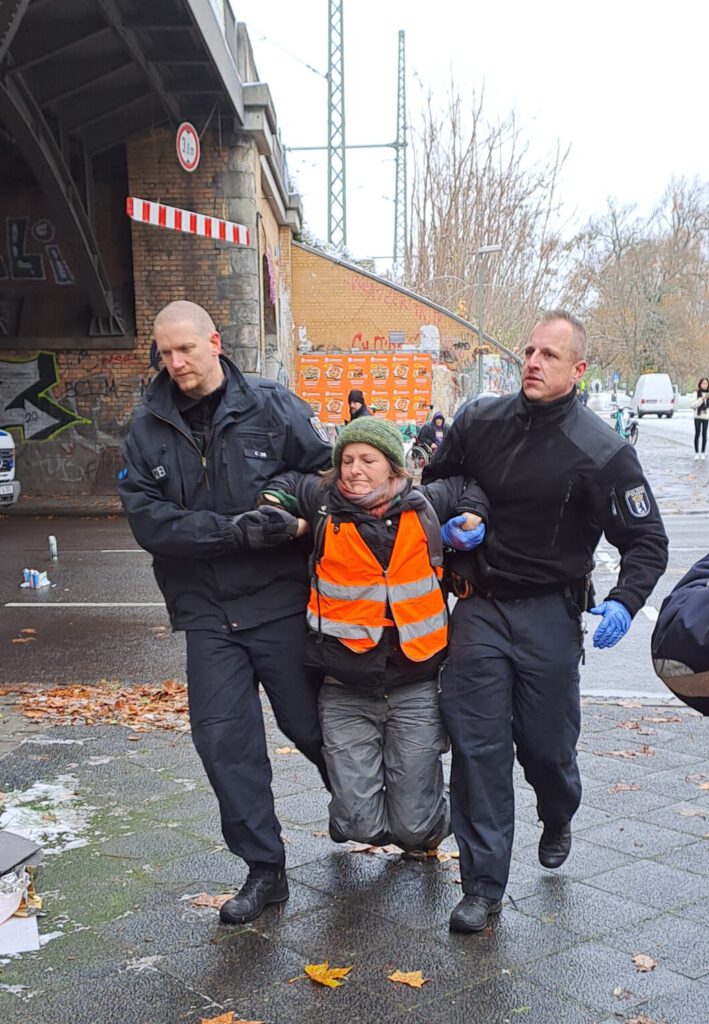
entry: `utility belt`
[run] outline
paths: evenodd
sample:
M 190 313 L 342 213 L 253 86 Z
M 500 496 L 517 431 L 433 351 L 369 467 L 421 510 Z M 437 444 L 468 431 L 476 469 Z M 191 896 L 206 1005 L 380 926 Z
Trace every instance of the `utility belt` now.
M 595 593 L 591 574 L 559 590 L 554 588 L 538 590 L 539 594 L 559 593 L 563 595 L 569 615 L 573 619 L 578 619 L 582 612 L 587 611 L 595 605 Z M 458 600 L 465 600 L 478 593 L 482 596 L 486 596 L 485 592 L 477 590 L 471 580 L 457 572 L 447 569 L 444 578 L 448 592 L 453 593 Z M 519 596 L 534 597 L 534 593 Z
M 580 580 L 564 588 L 563 592 L 569 614 L 573 619 L 577 619 L 584 612 L 595 606 L 596 600 L 592 576 L 590 573 Z

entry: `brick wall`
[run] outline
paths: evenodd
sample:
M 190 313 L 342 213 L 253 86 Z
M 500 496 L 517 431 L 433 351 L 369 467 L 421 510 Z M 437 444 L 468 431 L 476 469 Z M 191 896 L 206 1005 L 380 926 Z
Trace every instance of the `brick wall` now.
M 291 249 L 293 318 L 297 349 L 302 352 L 313 351 L 349 352 L 353 350 L 374 351 L 395 351 L 403 345 L 432 353 L 433 360 L 443 368 L 434 374 L 434 404 L 451 413 L 463 397 L 477 390 L 477 372 L 478 338 L 476 333 L 455 318 L 399 290 L 384 280 L 340 264 L 324 255 L 295 243 Z M 496 390 L 513 390 L 517 379 L 514 365 L 500 359 L 490 345 L 484 348 L 484 387 Z
M 0 369 L 17 378 L 17 388 L 41 365 L 48 406 L 62 421 L 60 429 L 49 428 L 26 441 L 18 430 L 18 473 L 26 493 L 39 495 L 114 493 L 120 461 L 120 441 L 155 372 L 149 363 L 153 318 L 168 301 L 186 298 L 203 305 L 212 315 L 222 335 L 225 353 L 247 372 L 266 372 L 262 301 L 270 286 L 263 276 L 263 257 L 267 251 L 275 278 L 275 333 L 271 338 L 273 376 L 290 377 L 293 361 L 292 329 L 287 284 L 291 276 L 283 261 L 290 256 L 289 232 L 277 225 L 260 187 L 259 159 L 255 144 L 247 135 L 223 135 L 221 150 L 216 133 L 204 133 L 200 164 L 192 175 L 183 171 L 176 160 L 174 132 L 158 130 L 134 138 L 127 145 L 127 180 L 111 199 L 122 217 L 127 194 L 213 215 L 246 224 L 251 230 L 251 246 L 230 246 L 199 237 L 128 221 L 131 238 L 133 286 L 135 301 L 135 348 L 93 350 L 87 337 L 86 348 L 56 349 L 41 356 L 39 352 L 0 351 Z

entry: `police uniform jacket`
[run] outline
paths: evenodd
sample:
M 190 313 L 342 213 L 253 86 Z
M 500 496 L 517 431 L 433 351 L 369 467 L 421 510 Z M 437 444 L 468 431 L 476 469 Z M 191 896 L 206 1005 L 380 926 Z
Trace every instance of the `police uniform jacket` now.
M 258 494 L 273 475 L 293 467 L 312 472 L 331 464 L 331 447 L 313 420 L 309 405 L 272 380 L 247 380 L 228 358 L 220 357 L 226 377 L 224 392 L 212 418 L 211 435 L 203 455 L 179 409 L 181 396 L 164 369 L 149 387 L 144 404 L 136 413 L 124 445 L 125 464 L 119 476 L 119 492 L 132 530 L 138 543 L 153 555 L 153 568 L 168 609 L 173 629 L 241 630 L 304 611 L 308 598 L 307 565 L 310 542 L 301 539 L 265 550 L 238 549 L 231 517 L 256 507 Z
M 691 707 L 709 716 L 709 552 L 702 558 L 697 561 L 663 601 L 652 635 L 651 648 L 655 671 L 678 697 Z
M 594 566 L 593 554 L 602 533 L 622 554 L 618 581 L 606 597 L 621 602 L 633 616 L 642 607 L 667 564 L 667 539 L 651 489 L 643 474 L 634 449 L 577 400 L 574 389 L 567 396 L 547 404 L 529 402 L 523 394 L 498 398 L 485 398 L 469 403 L 459 414 L 424 474 L 423 481 L 459 474 L 475 479 L 490 499 L 490 521 L 483 546 L 471 553 L 455 553 L 450 566 L 469 579 L 480 593 L 502 599 L 532 596 L 545 592 L 572 590 L 582 608 L 583 582 Z

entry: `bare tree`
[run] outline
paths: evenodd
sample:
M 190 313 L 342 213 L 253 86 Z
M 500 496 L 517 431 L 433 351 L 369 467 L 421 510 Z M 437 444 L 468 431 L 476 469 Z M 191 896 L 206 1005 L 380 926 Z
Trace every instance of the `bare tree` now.
M 636 216 L 633 207 L 618 208 L 610 201 L 605 216 L 592 220 L 579 238 L 575 266 L 568 285 L 583 297 L 592 340 L 592 359 L 598 366 L 614 367 L 632 379 L 644 371 L 663 370 L 682 381 L 698 373 L 709 360 L 709 187 L 697 181 L 673 180 L 655 210 L 646 218 Z
M 522 345 L 541 308 L 565 297 L 564 268 L 571 247 L 560 238 L 558 182 L 567 154 L 559 148 L 539 164 L 531 161 L 529 146 L 513 114 L 493 124 L 484 115 L 484 94 L 473 94 L 467 104 L 451 84 L 445 109 L 436 111 L 431 95 L 427 98 L 419 131 L 415 135 L 411 225 L 405 283 L 419 292 L 476 322 L 475 300 L 477 271 L 476 252 L 481 245 L 501 243 L 502 251 L 485 259 L 485 329 L 513 349 Z

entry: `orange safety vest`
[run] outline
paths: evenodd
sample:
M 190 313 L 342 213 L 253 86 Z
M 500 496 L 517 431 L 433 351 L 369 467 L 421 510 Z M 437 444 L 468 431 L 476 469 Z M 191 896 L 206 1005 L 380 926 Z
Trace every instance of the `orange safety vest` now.
M 416 662 L 427 660 L 446 647 L 448 615 L 440 583 L 443 569 L 431 567 L 426 532 L 415 510 L 405 510 L 401 514 L 388 569 L 385 571 L 352 522 L 335 524 L 329 518 L 325 527 L 322 554 L 315 564 L 307 613 L 308 624 L 313 631 L 337 638 L 354 653 L 362 653 L 375 647 L 382 638 L 384 628 L 395 624 L 398 630 L 401 649 L 409 660 Z M 387 618 L 387 604 L 394 619 Z

